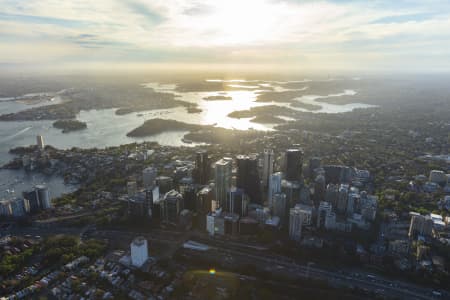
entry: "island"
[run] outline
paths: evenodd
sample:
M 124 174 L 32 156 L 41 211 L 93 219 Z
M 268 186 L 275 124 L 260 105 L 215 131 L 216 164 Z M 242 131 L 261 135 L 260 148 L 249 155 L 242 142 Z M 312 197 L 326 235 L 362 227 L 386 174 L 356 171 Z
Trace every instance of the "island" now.
M 189 106 L 186 108 L 188 113 L 191 114 L 195 113 L 199 113 L 203 111 L 202 109 L 198 108 L 198 106 Z
M 279 117 L 271 115 L 260 115 L 262 116 L 257 116 L 252 119 L 251 122 L 255 123 L 266 124 L 279 124 L 287 122 L 287 121 Z
M 144 122 L 144 124 L 138 127 L 127 133 L 127 136 L 132 137 L 142 137 L 154 135 L 170 131 L 186 131 L 199 130 L 205 126 L 200 125 L 190 124 L 173 120 L 168 120 L 157 118 L 155 119 L 151 119 Z
M 300 101 L 296 102 L 292 102 L 291 105 L 293 107 L 304 109 L 310 111 L 316 111 L 321 109 L 322 107 L 319 105 L 311 104 Z
M 62 119 L 64 120 L 59 120 L 55 121 L 52 125 L 54 128 L 61 129 L 63 133 L 68 133 L 74 131 L 82 130 L 87 128 L 87 123 L 76 120 L 70 119 Z

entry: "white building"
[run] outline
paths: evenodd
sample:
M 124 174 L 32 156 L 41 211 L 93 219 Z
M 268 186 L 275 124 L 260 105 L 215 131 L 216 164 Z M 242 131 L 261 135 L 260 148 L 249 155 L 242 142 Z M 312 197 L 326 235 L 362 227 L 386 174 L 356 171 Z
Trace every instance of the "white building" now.
M 269 207 L 273 207 L 273 196 L 278 193 L 281 193 L 281 188 L 282 174 L 280 171 L 269 176 L 268 191 L 268 195 Z
M 132 242 L 130 246 L 131 248 L 131 264 L 136 267 L 140 267 L 147 261 L 148 257 L 148 249 L 147 240 L 143 237 L 139 236 L 141 237 L 136 237 Z
M 302 225 L 303 221 L 302 220 L 302 215 L 299 208 L 295 207 L 290 209 L 289 220 L 289 235 L 290 239 L 297 241 L 301 241 Z
M 155 185 L 155 181 L 157 176 L 157 169 L 152 167 L 148 167 L 144 169 L 142 173 L 143 179 L 143 185 L 145 189 L 150 188 Z

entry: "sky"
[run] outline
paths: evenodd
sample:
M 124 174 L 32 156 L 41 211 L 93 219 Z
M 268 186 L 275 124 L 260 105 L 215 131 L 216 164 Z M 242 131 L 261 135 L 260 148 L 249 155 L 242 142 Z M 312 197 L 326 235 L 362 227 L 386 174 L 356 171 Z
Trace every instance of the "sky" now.
M 335 70 L 386 70 L 445 71 L 450 70 L 450 1 L 429 0 L 425 1 L 362 1 L 340 0 L 319 1 L 281 0 L 80 0 L 0 0 L 0 68 L 103 66 L 195 66 L 216 67 L 239 66 L 245 68 L 262 68 Z

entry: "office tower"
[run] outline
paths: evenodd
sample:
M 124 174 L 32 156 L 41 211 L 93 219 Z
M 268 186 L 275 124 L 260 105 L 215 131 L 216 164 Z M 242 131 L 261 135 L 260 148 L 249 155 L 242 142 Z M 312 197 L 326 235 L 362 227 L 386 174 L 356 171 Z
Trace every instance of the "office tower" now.
M 334 230 L 336 227 L 336 214 L 333 212 L 328 212 L 325 217 L 325 225 L 324 223 L 325 229 L 330 230 Z
M 431 237 L 432 235 L 433 225 L 433 221 L 430 216 L 423 216 L 417 213 L 411 213 L 412 215 L 408 235 L 410 238 L 414 238 L 418 235 L 420 235 L 426 237 Z
M 270 177 L 273 172 L 274 164 L 274 151 L 271 149 L 264 149 L 263 165 L 262 180 L 262 185 L 264 189 L 268 189 Z
M 232 158 L 224 158 L 216 162 L 214 169 L 215 173 L 215 200 L 218 201 L 220 207 L 224 207 L 227 198 L 227 194 L 231 186 L 232 168 Z
M 226 211 L 232 213 L 234 213 L 242 217 L 246 215 L 247 213 L 247 207 L 249 203 L 250 202 L 248 197 L 245 193 L 244 190 L 236 188 L 231 188 L 231 189 L 228 194 L 228 198 L 226 207 Z
M 129 197 L 133 197 L 137 192 L 137 185 L 136 181 L 128 181 L 127 184 L 127 193 Z
M 223 209 L 219 208 L 213 212 L 209 212 L 206 217 L 206 229 L 208 233 L 212 236 L 216 235 L 214 234 L 223 235 L 224 233 L 224 222 L 222 214 L 222 210 Z
M 310 189 L 308 185 L 302 185 L 300 191 L 299 199 L 300 203 L 307 205 L 311 205 L 312 203 L 310 196 Z
M 315 178 L 314 174 L 314 170 L 320 167 L 321 165 L 321 159 L 318 157 L 317 157 L 310 158 L 309 163 L 308 169 L 309 173 L 310 180 Z
M 206 186 L 201 189 L 197 194 L 196 208 L 198 212 L 207 213 L 211 211 L 212 209 L 212 202 L 214 199 L 214 194 L 211 188 L 212 187 Z
M 44 140 L 43 136 L 39 135 L 37 135 L 37 146 L 39 150 L 44 150 L 45 147 Z
M 323 175 L 319 175 L 315 178 L 314 185 L 314 203 L 317 207 L 318 206 L 320 202 L 325 200 L 326 187 L 325 182 L 325 178 Z
M 178 222 L 179 214 L 183 208 L 183 199 L 181 194 L 175 190 L 172 190 L 166 193 L 161 204 L 161 217 L 164 222 L 172 224 L 177 224 Z
M 196 210 L 197 192 L 196 186 L 193 184 L 184 184 L 179 186 L 179 190 L 183 197 L 184 201 L 184 208 L 189 210 L 194 211 Z
M 336 207 L 338 202 L 339 196 L 339 186 L 334 184 L 328 184 L 326 189 L 325 196 L 325 202 L 329 202 L 330 203 L 335 207 Z
M 279 217 L 282 223 L 286 222 L 287 208 L 287 202 L 286 195 L 282 193 L 277 193 L 273 195 L 273 215 Z
M 301 178 L 303 162 L 303 151 L 300 149 L 288 149 L 285 154 L 286 172 L 286 180 L 291 181 L 299 181 Z
M 278 172 L 273 174 L 272 173 L 269 177 L 268 190 L 268 195 L 269 207 L 273 207 L 273 195 L 279 193 L 281 193 L 281 189 L 282 173 L 280 172 Z
M 332 212 L 332 207 L 331 203 L 327 202 L 320 202 L 318 209 L 317 220 L 317 228 L 323 228 L 325 225 L 326 216 Z
M 134 217 L 141 219 L 146 217 L 148 212 L 146 208 L 146 199 L 147 195 L 148 194 L 139 192 L 140 193 L 137 193 L 132 196 L 128 197 L 128 212 L 129 216 Z
M 255 155 L 250 156 L 238 155 L 236 160 L 237 164 L 237 175 L 236 186 L 239 188 L 244 190 L 249 197 L 251 202 L 256 203 L 262 203 L 260 185 L 259 175 L 258 170 L 258 161 Z
M 154 188 L 149 188 L 145 190 L 146 198 L 146 203 L 145 207 L 146 213 L 149 218 L 153 218 L 158 216 L 160 212 L 156 212 L 156 215 L 155 213 L 155 206 L 154 204 L 159 202 L 160 193 L 159 192 L 159 187 L 157 186 L 152 187 Z
M 32 215 L 33 214 L 37 212 L 41 209 L 41 207 L 38 196 L 37 192 L 35 189 L 31 191 L 25 191 L 22 193 L 24 200 L 28 202 L 29 211 Z
M 46 186 L 42 185 L 36 185 L 35 188 L 38 198 L 38 200 L 42 209 L 48 209 L 52 208 L 52 205 L 48 188 Z
M 155 181 L 157 176 L 157 169 L 152 167 L 148 167 L 144 169 L 142 173 L 143 181 L 143 187 L 147 189 L 155 185 Z
M 290 239 L 291 239 L 298 242 L 301 240 L 302 227 L 303 219 L 302 221 L 302 216 L 299 208 L 295 207 L 290 209 L 289 216 L 289 235 Z
M 343 183 L 347 183 L 351 182 L 352 179 L 355 172 L 352 168 L 346 166 L 336 165 L 326 165 L 322 167 L 325 171 L 326 184 L 332 183 L 337 184 Z
M 11 206 L 11 201 L 9 200 L 2 200 L 4 201 L 0 201 L 0 216 L 10 216 L 12 215 Z
M 11 209 L 11 215 L 14 217 L 21 217 L 25 216 L 26 212 L 26 208 L 24 199 L 20 198 L 17 198 L 10 201 Z
M 132 242 L 130 246 L 131 250 L 131 264 L 136 267 L 141 267 L 148 259 L 148 247 L 147 240 L 143 237 L 136 237 Z
M 338 197 L 337 210 L 339 213 L 343 214 L 346 212 L 348 196 L 348 192 L 349 188 L 348 185 L 341 184 L 339 188 L 339 193 Z
M 300 198 L 301 184 L 297 181 L 292 181 L 282 180 L 281 187 L 281 191 L 286 195 L 287 201 L 289 207 L 293 207 L 299 200 Z
M 299 204 L 295 205 L 295 208 L 298 209 L 300 214 L 301 214 L 303 225 L 308 226 L 312 225 L 312 219 L 313 211 L 313 207 L 309 205 Z
M 348 195 L 346 211 L 346 215 L 349 216 L 353 215 L 354 211 L 355 213 L 355 208 L 356 208 L 360 201 L 359 200 L 360 197 L 359 194 L 355 193 L 349 193 Z
M 159 188 L 160 194 L 164 194 L 168 192 L 173 189 L 173 180 L 171 177 L 163 176 L 158 176 L 156 179 L 156 185 L 160 187 Z
M 209 169 L 210 167 L 209 162 L 208 155 L 207 151 L 203 150 L 201 150 L 196 153 L 195 163 L 194 176 L 194 178 L 195 182 L 199 184 L 205 184 L 208 182 L 209 178 Z

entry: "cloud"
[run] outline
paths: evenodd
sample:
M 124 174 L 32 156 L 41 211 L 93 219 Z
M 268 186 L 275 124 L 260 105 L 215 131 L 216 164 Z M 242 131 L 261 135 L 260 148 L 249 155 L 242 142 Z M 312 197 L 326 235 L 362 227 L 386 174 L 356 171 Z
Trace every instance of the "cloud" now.
M 248 62 L 266 64 L 326 66 L 346 66 L 377 67 L 388 59 L 393 67 L 406 67 L 423 68 L 435 66 L 445 68 L 449 67 L 442 60 L 448 61 L 450 45 L 450 5 L 439 1 L 424 2 L 420 1 L 355 1 L 237 0 L 151 0 L 96 0 L 60 1 L 52 0 L 28 1 L 24 0 L 0 0 L 0 63 L 7 64 L 12 61 L 27 63 L 34 52 L 38 53 L 38 59 L 50 63 L 60 63 L 64 61 L 101 61 L 189 63 L 244 63 Z

